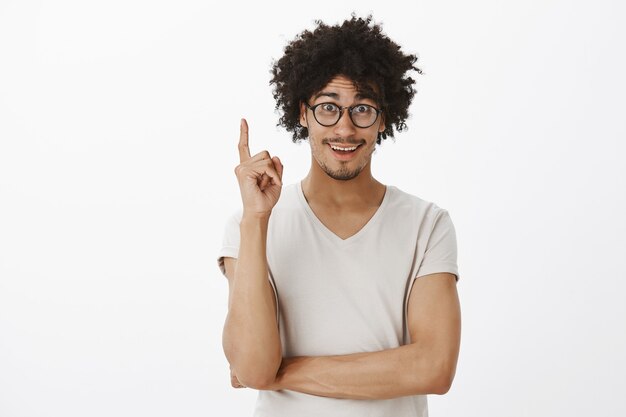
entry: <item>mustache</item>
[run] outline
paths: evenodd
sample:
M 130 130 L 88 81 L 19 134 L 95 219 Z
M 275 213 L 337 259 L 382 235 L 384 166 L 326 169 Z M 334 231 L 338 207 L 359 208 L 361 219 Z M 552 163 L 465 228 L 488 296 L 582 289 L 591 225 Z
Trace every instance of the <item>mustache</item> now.
M 364 144 L 367 142 L 363 139 L 352 139 L 332 138 L 325 138 L 322 140 L 322 144 L 329 144 L 331 143 L 336 144 L 340 144 L 359 145 Z

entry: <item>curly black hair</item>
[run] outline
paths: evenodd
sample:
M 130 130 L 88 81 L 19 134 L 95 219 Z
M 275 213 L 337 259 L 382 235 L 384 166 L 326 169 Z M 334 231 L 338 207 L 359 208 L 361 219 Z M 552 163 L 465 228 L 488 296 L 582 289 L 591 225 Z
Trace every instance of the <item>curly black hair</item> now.
M 383 112 L 386 129 L 378 134 L 377 144 L 388 137 L 394 137 L 393 126 L 398 132 L 406 129 L 405 121 L 408 116 L 408 109 L 416 91 L 413 87 L 415 80 L 406 74 L 413 69 L 419 74 L 423 72 L 413 64 L 418 60 L 415 55 L 403 53 L 399 45 L 392 41 L 383 32 L 380 24 L 372 24 L 372 15 L 364 19 L 352 15 L 352 19 L 344 21 L 341 25 L 329 26 L 319 20 L 315 21 L 317 26 L 313 31 L 305 30 L 285 47 L 283 56 L 272 64 L 270 85 L 274 85 L 273 95 L 276 102 L 276 108 L 281 114 L 278 125 L 293 133 L 294 143 L 308 136 L 308 129 L 300 125 L 300 104 L 307 101 L 312 95 L 324 88 L 332 78 L 338 75 L 346 76 L 353 81 L 358 91 L 374 97 Z

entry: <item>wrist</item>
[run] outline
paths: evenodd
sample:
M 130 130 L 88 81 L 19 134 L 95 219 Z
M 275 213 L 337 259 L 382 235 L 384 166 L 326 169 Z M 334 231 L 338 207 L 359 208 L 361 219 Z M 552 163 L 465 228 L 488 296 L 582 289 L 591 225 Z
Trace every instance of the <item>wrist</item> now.
M 259 212 L 249 211 L 244 208 L 241 223 L 249 223 L 254 224 L 256 223 L 267 224 L 271 215 L 271 211 L 269 212 Z

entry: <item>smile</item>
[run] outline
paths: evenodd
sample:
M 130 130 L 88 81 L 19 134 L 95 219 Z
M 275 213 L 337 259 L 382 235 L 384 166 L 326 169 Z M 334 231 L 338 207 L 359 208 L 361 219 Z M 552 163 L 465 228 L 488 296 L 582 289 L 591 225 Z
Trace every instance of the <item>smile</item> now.
M 349 152 L 353 151 L 357 149 L 358 145 L 356 146 L 347 147 L 343 147 L 336 145 L 330 144 L 330 146 L 333 150 L 345 152 Z
M 333 156 L 337 160 L 346 162 L 355 158 L 359 151 L 361 144 L 339 144 L 327 143 Z

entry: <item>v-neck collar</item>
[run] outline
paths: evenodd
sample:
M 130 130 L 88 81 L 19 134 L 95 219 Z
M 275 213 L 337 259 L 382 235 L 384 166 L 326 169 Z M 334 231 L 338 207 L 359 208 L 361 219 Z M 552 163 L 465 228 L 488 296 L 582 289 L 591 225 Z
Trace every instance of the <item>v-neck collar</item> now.
M 382 201 L 380 205 L 364 226 L 354 234 L 344 239 L 339 236 L 332 231 L 316 216 L 306 199 L 302 187 L 302 182 L 298 182 L 297 185 L 298 197 L 304 209 L 318 229 L 329 239 L 335 243 L 344 245 L 354 241 L 367 232 L 382 214 L 390 198 L 392 187 L 385 186 L 385 193 Z

